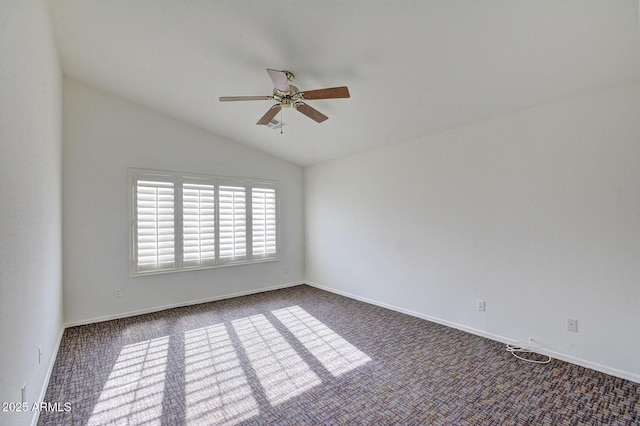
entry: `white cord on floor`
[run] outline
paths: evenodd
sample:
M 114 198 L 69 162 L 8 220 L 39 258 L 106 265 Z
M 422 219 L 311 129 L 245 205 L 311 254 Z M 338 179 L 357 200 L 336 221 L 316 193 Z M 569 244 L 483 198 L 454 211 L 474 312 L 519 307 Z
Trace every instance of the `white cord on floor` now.
M 506 345 L 506 350 L 514 356 L 519 359 L 527 362 L 539 364 L 547 364 L 551 362 L 551 357 L 547 355 L 540 354 L 532 349 L 540 349 L 531 346 L 532 338 L 528 344 L 524 342 L 517 342 Z M 540 361 L 523 357 L 518 354 L 520 353 L 534 353 L 543 356 L 547 358 L 546 360 Z

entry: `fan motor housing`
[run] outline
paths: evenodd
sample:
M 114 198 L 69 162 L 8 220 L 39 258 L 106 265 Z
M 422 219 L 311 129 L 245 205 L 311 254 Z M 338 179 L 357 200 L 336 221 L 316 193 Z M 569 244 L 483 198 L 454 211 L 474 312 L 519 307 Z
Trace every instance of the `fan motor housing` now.
M 286 92 L 281 91 L 274 87 L 273 94 L 273 99 L 280 103 L 284 107 L 291 107 L 293 103 L 299 99 L 299 90 L 296 86 L 290 85 L 290 91 Z

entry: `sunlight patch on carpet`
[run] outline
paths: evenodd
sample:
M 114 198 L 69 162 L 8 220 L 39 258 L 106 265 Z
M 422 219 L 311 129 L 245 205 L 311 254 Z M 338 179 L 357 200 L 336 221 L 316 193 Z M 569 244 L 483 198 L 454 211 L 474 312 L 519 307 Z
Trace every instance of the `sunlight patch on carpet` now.
M 123 347 L 112 370 L 89 420 L 87 425 L 122 424 L 151 425 L 161 425 L 162 403 L 164 395 L 165 375 L 169 342 L 169 335 L 158 338 L 128 345 Z
M 252 367 L 263 389 L 270 404 L 274 406 L 298 395 L 321 383 L 320 379 L 304 361 L 264 315 L 260 314 L 232 321 L 232 325 L 241 342 Z
M 221 424 L 230 425 L 235 424 L 259 414 L 258 406 L 243 370 L 240 360 L 236 352 L 228 332 L 224 324 L 218 324 L 185 332 L 185 380 L 186 418 L 188 424 Z
M 355 369 L 369 362 L 371 358 L 351 344 L 320 321 L 298 306 L 271 311 L 291 332 L 318 360 L 330 373 L 336 377 Z

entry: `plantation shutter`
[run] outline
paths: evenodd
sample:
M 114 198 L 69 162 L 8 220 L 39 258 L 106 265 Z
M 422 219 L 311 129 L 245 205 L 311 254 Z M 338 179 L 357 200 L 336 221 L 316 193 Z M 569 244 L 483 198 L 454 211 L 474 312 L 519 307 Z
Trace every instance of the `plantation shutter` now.
M 219 259 L 221 263 L 227 263 L 246 259 L 246 189 L 242 186 L 225 186 L 221 185 L 219 188 Z
M 206 183 L 183 183 L 182 189 L 183 205 L 183 267 L 215 265 L 215 218 L 214 185 Z
M 254 187 L 252 190 L 252 253 L 254 258 L 276 257 L 276 238 L 277 234 L 276 225 L 276 191 L 272 188 L 260 188 Z
M 234 178 L 196 174 L 187 175 L 168 171 L 158 171 L 142 169 L 129 169 L 130 197 L 130 254 L 129 273 L 131 277 L 152 274 L 278 260 L 280 251 L 279 226 L 279 189 L 275 181 Z
M 170 181 L 150 180 L 139 179 L 136 183 L 136 211 L 135 219 L 136 227 L 136 270 L 139 272 L 157 270 L 171 269 L 175 267 L 174 208 L 174 183 Z

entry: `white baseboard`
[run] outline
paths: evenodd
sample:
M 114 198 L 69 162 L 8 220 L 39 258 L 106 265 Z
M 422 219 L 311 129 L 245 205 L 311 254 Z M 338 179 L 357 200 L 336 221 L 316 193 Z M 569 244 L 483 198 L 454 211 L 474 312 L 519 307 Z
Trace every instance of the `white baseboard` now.
M 385 308 L 446 326 L 506 344 L 509 343 L 514 343 L 517 341 L 505 337 L 466 326 L 400 307 L 364 297 L 354 294 L 315 283 L 306 280 L 307 285 L 360 301 Z M 628 380 L 636 383 L 640 383 L 640 375 L 596 363 L 569 355 L 541 348 L 535 351 L 544 355 L 597 371 L 613 376 Z
M 46 393 L 50 380 L 58 353 L 62 340 L 63 335 L 64 333 L 65 327 L 63 326 L 60 331 L 57 341 L 51 356 L 49 365 L 46 373 L 44 382 L 37 400 L 38 405 L 44 401 Z M 40 411 L 36 410 L 33 415 L 31 423 L 31 426 L 36 426 L 39 418 Z
M 65 328 L 96 323 L 106 321 L 130 317 L 133 316 L 157 312 L 169 309 L 194 305 L 243 296 L 281 289 L 295 286 L 305 284 L 305 280 L 277 285 L 229 294 L 194 300 L 156 307 L 104 316 L 66 323 Z

